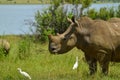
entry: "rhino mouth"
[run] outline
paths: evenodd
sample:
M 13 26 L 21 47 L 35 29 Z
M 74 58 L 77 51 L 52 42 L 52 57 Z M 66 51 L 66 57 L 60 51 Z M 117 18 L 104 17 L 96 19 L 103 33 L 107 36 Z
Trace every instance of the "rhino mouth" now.
M 50 48 L 49 50 L 51 54 L 58 54 L 59 50 L 56 48 Z
M 51 51 L 51 54 L 57 55 L 65 53 L 66 52 L 62 52 L 58 50 L 53 50 L 55 51 Z
M 51 52 L 55 54 L 59 52 L 57 50 L 53 50 L 53 51 Z

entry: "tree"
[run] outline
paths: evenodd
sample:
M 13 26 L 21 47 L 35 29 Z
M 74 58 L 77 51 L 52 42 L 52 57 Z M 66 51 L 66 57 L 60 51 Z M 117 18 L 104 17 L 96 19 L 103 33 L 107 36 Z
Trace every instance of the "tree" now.
M 92 0 L 65 0 L 66 2 L 72 3 L 75 6 L 75 9 L 74 10 L 75 10 L 75 13 L 73 14 L 75 17 L 78 18 L 83 15 L 83 11 L 85 8 L 88 8 L 91 5 L 92 2 Z M 83 6 L 80 8 L 80 10 L 78 10 L 79 4 L 81 4 Z M 79 15 L 78 13 L 80 13 Z M 80 12 L 77 11 L 80 11 Z M 75 13 L 77 13 L 75 14 Z M 74 11 L 73 11 L 74 12 Z
M 66 13 L 63 11 L 63 6 L 62 2 L 63 4 L 62 0 L 53 0 L 55 1 L 51 1 L 51 6 L 46 10 L 42 13 L 41 13 L 38 11 L 35 16 L 36 24 L 37 24 L 36 27 L 36 32 L 38 33 L 37 35 L 37 39 L 38 37 L 39 35 L 40 40 L 46 42 L 47 38 L 47 35 L 50 34 L 63 33 L 65 31 L 68 26 L 67 17 Z
M 47 39 L 47 35 L 50 34 L 62 33 L 66 30 L 69 25 L 69 24 L 67 20 L 68 15 L 70 17 L 72 16 L 70 15 L 75 15 L 70 13 L 67 15 L 66 12 L 67 14 L 67 12 L 63 10 L 64 1 L 62 0 L 51 0 L 51 6 L 46 10 L 42 13 L 41 13 L 38 11 L 35 16 L 36 24 L 37 24 L 36 27 L 37 38 L 39 37 L 42 42 L 43 40 L 45 43 Z M 82 2 L 79 0 L 65 0 L 65 1 L 73 4 L 74 6 L 75 4 L 76 12 L 78 13 L 79 10 L 77 10 L 78 6 L 78 4 L 82 3 L 83 7 L 82 5 L 81 13 L 85 7 L 86 8 L 90 5 L 91 1 L 92 0 L 82 0 Z M 80 13 L 79 15 L 77 14 L 77 16 L 80 16 Z

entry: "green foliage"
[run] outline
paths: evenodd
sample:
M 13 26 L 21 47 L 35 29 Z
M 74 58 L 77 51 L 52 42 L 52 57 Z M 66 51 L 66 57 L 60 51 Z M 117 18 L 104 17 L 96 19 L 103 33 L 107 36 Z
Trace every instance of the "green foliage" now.
M 41 14 L 40 13 L 39 11 L 38 11 L 35 16 L 36 21 L 38 25 L 34 27 L 36 27 L 36 30 L 37 38 L 43 42 L 46 42 L 47 40 L 47 35 L 53 33 L 53 32 L 52 28 L 49 28 L 50 23 L 52 19 L 52 17 L 50 16 L 52 16 L 49 12 L 45 11 Z
M 120 19 L 120 5 L 119 5 L 116 11 L 116 17 L 119 17 Z
M 54 0 L 50 2 L 55 6 L 55 8 L 59 7 L 60 3 L 62 3 L 63 0 Z
M 109 13 L 106 7 L 102 8 L 100 8 L 100 11 L 98 13 L 98 17 L 101 19 L 105 20 L 109 19 Z
M 93 0 L 94 3 L 104 3 L 109 2 L 107 3 L 114 2 L 112 3 L 119 2 L 120 2 L 120 0 Z
M 0 48 L 0 60 L 4 59 L 5 55 L 5 51 L 6 52 L 4 48 L 3 47 L 2 45 Z
M 115 17 L 116 12 L 115 11 L 113 7 L 109 8 L 108 7 L 109 14 L 109 18 Z
M 9 1 L 14 1 L 12 0 L 6 0 Z
M 42 42 L 46 42 L 47 40 L 47 35 L 50 34 L 63 33 L 66 29 L 68 26 L 67 17 L 65 12 L 63 12 L 63 8 L 61 4 L 60 6 L 59 0 L 54 0 L 56 1 L 52 3 L 55 3 L 46 10 L 42 13 L 41 13 L 38 11 L 35 16 L 36 23 L 39 25 L 35 26 L 36 28 L 36 33 L 39 34 L 40 38 L 40 39 Z
M 81 2 L 81 0 L 65 0 L 66 2 L 74 4 L 80 4 Z
M 51 1 L 52 5 L 53 6 L 51 6 L 46 10 L 42 13 L 41 13 L 38 11 L 35 15 L 36 24 L 38 24 L 34 27 L 36 27 L 36 34 L 40 37 L 36 37 L 43 42 L 46 42 L 47 40 L 47 35 L 50 34 L 62 33 L 66 30 L 69 25 L 68 21 L 67 20 L 67 16 L 71 17 L 71 15 L 75 15 L 70 13 L 69 12 L 68 16 L 66 11 L 63 11 L 63 0 L 53 0 L 55 1 Z M 83 6 L 82 11 L 84 7 L 85 8 L 89 6 L 92 0 L 83 0 L 82 3 Z M 66 0 L 66 2 L 72 3 L 76 5 L 77 4 L 81 3 L 81 1 L 79 0 Z
M 97 11 L 95 9 L 91 9 L 86 12 L 88 13 L 83 13 L 88 15 L 86 16 L 93 18 L 91 19 L 96 19 L 97 15 Z
M 53 6 L 51 6 L 47 9 L 42 12 L 44 13 L 40 13 L 39 10 L 35 15 L 36 24 L 38 24 L 34 27 L 36 27 L 36 31 L 37 39 L 43 42 L 46 42 L 48 38 L 46 37 L 50 34 L 62 33 L 66 30 L 69 25 L 68 20 L 67 22 L 67 17 L 72 15 L 72 16 L 76 14 L 70 13 L 67 15 L 65 14 L 68 12 L 64 11 L 63 10 L 63 0 L 53 0 L 55 1 L 51 1 L 52 5 Z M 115 16 L 119 17 L 120 9 L 120 8 L 119 6 L 117 11 L 115 11 L 113 7 L 109 8 L 104 7 L 102 8 L 98 11 L 97 11 L 94 9 L 90 9 L 89 11 L 89 8 L 85 14 L 86 15 L 92 18 L 93 19 L 100 19 L 107 20 L 112 17 L 117 17 Z M 80 4 L 81 2 L 82 6 L 80 10 L 79 9 L 80 13 L 81 14 L 77 14 L 76 17 L 76 18 L 82 15 L 84 9 L 89 7 L 91 4 L 92 0 L 81 0 L 83 1 L 77 0 L 65 0 L 65 2 L 67 2 L 71 3 L 77 7 L 75 7 L 76 9 L 77 10 L 79 2 Z M 75 11 L 77 12 L 79 11 Z
M 10 39 L 12 46 L 12 50 L 10 51 L 10 55 L 2 61 L 0 61 L 0 80 L 27 80 L 29 79 L 25 77 L 18 72 L 17 69 L 19 66 L 23 71 L 28 72 L 32 79 L 30 80 L 81 80 L 79 79 L 84 80 L 119 80 L 120 76 L 117 74 L 120 74 L 120 69 L 119 71 L 120 65 L 119 63 L 117 63 L 111 64 L 110 62 L 109 69 L 109 74 L 105 76 L 106 75 L 101 74 L 101 69 L 98 63 L 98 70 L 96 74 L 92 76 L 89 75 L 89 68 L 87 63 L 83 61 L 84 54 L 79 50 L 78 50 L 75 48 L 67 53 L 63 55 L 54 55 L 50 54 L 48 50 L 47 51 L 48 45 L 49 44 L 43 44 L 39 45 L 38 43 L 31 43 L 35 45 L 31 45 L 32 48 L 31 49 L 32 56 L 24 60 L 18 59 L 20 60 L 13 61 L 13 57 L 18 54 L 18 50 L 17 53 L 15 50 L 17 50 L 16 47 L 19 46 L 15 44 L 17 44 L 19 40 L 24 40 L 24 38 L 20 39 L 18 37 L 16 38 L 7 38 Z M 75 62 L 76 56 L 78 56 L 79 62 L 78 72 L 77 70 L 72 70 L 73 65 Z M 37 55 L 36 52 L 36 48 L 41 49 L 41 48 L 45 50 L 42 51 L 38 51 Z
M 22 39 L 24 40 L 20 40 L 18 46 L 18 55 L 19 59 L 25 59 L 31 55 L 30 52 L 31 41 L 28 39 Z
M 82 7 L 85 8 L 89 7 L 92 1 L 93 0 L 82 0 Z
M 85 15 L 91 17 L 93 19 L 99 19 L 108 20 L 110 18 L 114 17 L 118 17 L 119 15 L 119 6 L 117 10 L 113 10 L 115 9 L 113 7 L 109 8 L 103 7 L 102 9 L 101 7 L 99 11 L 97 11 L 94 9 L 90 9 L 84 13 Z

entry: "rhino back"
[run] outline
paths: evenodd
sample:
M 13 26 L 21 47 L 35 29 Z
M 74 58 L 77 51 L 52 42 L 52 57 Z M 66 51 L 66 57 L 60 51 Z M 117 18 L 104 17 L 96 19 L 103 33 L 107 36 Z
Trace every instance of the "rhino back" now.
M 9 51 L 10 47 L 10 43 L 8 41 L 1 39 L 0 40 L 0 47 L 2 47 L 7 51 Z
M 77 34 L 78 36 L 77 35 L 78 39 L 78 48 L 81 48 L 85 51 L 83 52 L 89 51 L 87 52 L 92 51 L 96 51 L 100 49 L 108 50 L 112 50 L 119 46 L 120 44 L 120 27 L 115 27 L 115 25 L 105 21 L 99 20 L 101 21 L 97 21 L 90 25 L 86 27 L 85 28 L 87 32 L 87 34 L 83 34 L 83 36 L 80 35 L 82 34 Z

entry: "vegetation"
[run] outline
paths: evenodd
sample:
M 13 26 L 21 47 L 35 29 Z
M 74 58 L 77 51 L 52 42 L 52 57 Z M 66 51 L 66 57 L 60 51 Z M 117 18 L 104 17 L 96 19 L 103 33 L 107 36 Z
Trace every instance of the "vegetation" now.
M 51 0 L 0 0 L 0 4 L 49 4 Z M 91 0 L 95 3 L 107 3 L 114 2 L 112 3 L 116 2 L 120 2 L 120 0 Z M 68 2 L 72 2 L 72 1 L 76 3 L 77 1 L 77 3 L 81 1 L 82 0 L 60 0 L 63 1 Z
M 120 78 L 118 74 L 120 74 L 120 71 L 118 71 L 120 65 L 118 64 L 110 64 L 110 72 L 108 76 L 104 76 L 100 73 L 100 69 L 98 68 L 99 69 L 98 73 L 97 73 L 93 76 L 89 76 L 88 73 L 88 65 L 83 60 L 83 53 L 75 48 L 71 51 L 63 55 L 54 55 L 50 54 L 47 48 L 48 47 L 47 45 L 49 44 L 43 44 L 30 42 L 30 51 L 31 55 L 27 54 L 30 57 L 26 57 L 26 59 L 20 59 L 19 56 L 19 48 L 20 46 L 18 42 L 24 41 L 27 42 L 27 39 L 21 38 L 23 37 L 15 36 L 5 36 L 5 39 L 9 40 L 11 44 L 12 47 L 9 55 L 5 57 L 4 56 L 2 60 L 0 60 L 0 80 L 27 80 L 27 78 L 26 78 L 20 74 L 17 70 L 18 67 L 22 68 L 22 70 L 28 72 L 32 78 L 32 80 L 77 80 L 81 79 L 82 80 L 87 80 L 89 77 L 89 80 L 109 80 L 117 80 Z M 79 69 L 78 73 L 77 70 L 72 70 L 72 68 L 76 58 L 76 56 L 79 56 L 79 66 L 78 71 Z M 24 54 L 20 54 L 23 55 L 24 57 Z M 26 44 L 28 43 L 23 43 Z M 27 53 L 26 51 L 25 53 Z M 24 46 L 23 47 L 24 49 Z
M 120 71 L 118 70 L 120 65 L 119 63 L 115 64 L 111 63 L 110 66 L 110 72 L 108 76 L 105 76 L 100 73 L 100 70 L 98 66 L 99 71 L 94 75 L 89 77 L 88 70 L 89 72 L 87 63 L 83 60 L 83 52 L 75 48 L 69 52 L 65 54 L 61 55 L 53 55 L 49 53 L 48 48 L 48 43 L 46 42 L 47 38 L 47 35 L 51 33 L 54 34 L 58 33 L 57 32 L 61 33 L 68 27 L 69 23 L 67 23 L 66 16 L 70 17 L 74 14 L 72 13 L 68 13 L 68 15 L 66 11 L 63 11 L 63 9 L 61 5 L 63 5 L 61 1 L 59 0 L 54 0 L 53 5 L 49 9 L 44 11 L 42 14 L 38 11 L 35 16 L 36 22 L 37 25 L 35 27 L 37 28 L 36 33 L 37 37 L 35 38 L 41 37 L 37 40 L 41 39 L 42 43 L 45 42 L 47 43 L 41 44 L 40 41 L 36 42 L 36 43 L 31 40 L 34 40 L 27 36 L 14 36 L 16 35 L 10 36 L 4 36 L 4 38 L 8 40 L 10 42 L 11 46 L 10 54 L 8 56 L 4 56 L 2 53 L 3 50 L 1 48 L 0 53 L 0 80 L 28 80 L 18 72 L 17 69 L 19 67 L 24 71 L 28 72 L 32 78 L 32 80 L 80 80 L 78 79 L 85 80 L 101 80 L 102 77 L 102 80 L 118 80 L 120 77 L 118 74 L 120 74 Z M 106 20 L 110 18 L 115 16 L 119 17 L 120 7 L 118 7 L 118 8 L 115 12 L 113 8 L 110 8 L 110 10 L 109 10 L 105 8 L 100 9 L 100 10 L 98 13 L 96 10 L 92 9 L 86 12 L 86 14 L 94 19 L 99 18 Z M 20 2 L 19 2 L 16 0 L 1 0 L 0 3 L 6 3 L 6 1 L 9 3 L 23 3 L 23 1 L 25 1 L 25 3 L 36 3 L 31 1 L 33 1 L 34 0 L 20 0 Z M 73 65 L 75 61 L 76 56 L 80 57 L 79 58 L 79 64 L 78 73 L 77 70 L 72 70 Z M 87 7 L 82 6 L 85 8 L 87 8 L 90 4 L 90 2 L 88 6 L 87 4 Z M 48 2 L 49 4 L 49 0 L 47 0 Z M 83 4 L 84 6 L 84 1 Z M 74 0 L 76 1 L 78 0 Z
M 110 2 L 108 3 L 113 2 L 115 3 L 116 2 L 120 2 L 120 0 L 93 0 L 94 3 L 105 3 Z
M 45 4 L 51 3 L 50 2 L 50 0 L 0 0 L 0 4 L 42 4 L 40 3 Z
M 40 12 L 38 11 L 35 16 L 36 24 L 38 24 L 34 27 L 36 27 L 36 33 L 38 36 L 37 35 L 37 39 L 39 35 L 41 37 L 39 37 L 42 42 L 44 41 L 44 43 L 47 39 L 47 35 L 50 34 L 63 33 L 65 31 L 69 24 L 67 22 L 67 18 L 66 13 L 67 15 L 66 11 L 63 11 L 63 8 L 61 4 L 60 6 L 60 2 L 62 1 L 58 0 L 59 1 L 56 0 L 51 3 L 54 5 L 52 5 L 46 10 L 44 12 L 40 14 Z
M 18 46 L 19 47 L 20 47 L 19 42 L 21 42 L 21 40 L 27 42 L 27 39 L 21 38 L 23 37 L 15 36 L 5 36 L 5 39 L 9 40 L 11 44 L 12 48 L 11 47 L 10 54 L 7 56 L 2 58 L 4 59 L 0 60 L 0 80 L 29 80 L 23 76 L 18 72 L 17 68 L 19 67 L 24 71 L 28 72 L 29 74 L 32 78 L 32 80 L 80 80 L 78 79 L 85 80 L 105 80 L 119 80 L 120 76 L 117 74 L 120 74 L 120 71 L 118 70 L 120 65 L 119 63 L 113 64 L 112 62 L 110 65 L 110 71 L 108 76 L 105 76 L 101 74 L 99 66 L 98 68 L 98 72 L 93 76 L 91 76 L 87 73 L 89 72 L 87 63 L 83 61 L 83 53 L 75 48 L 69 52 L 65 54 L 61 55 L 53 55 L 49 53 L 48 48 L 48 44 L 43 44 L 30 42 L 30 51 L 31 55 L 27 54 L 30 56 L 25 58 L 27 59 L 20 59 L 18 54 L 19 54 Z M 79 58 L 79 66 L 78 70 L 80 71 L 74 70 L 72 69 L 73 65 L 75 62 L 76 56 L 80 57 Z M 25 48 L 28 45 L 24 45 Z M 21 44 L 23 44 L 22 42 Z M 26 42 L 25 44 L 27 44 Z M 27 53 L 26 51 L 25 53 Z
M 119 16 L 120 9 L 120 5 L 116 10 L 112 7 L 108 9 L 108 8 L 105 7 L 100 9 L 101 10 L 97 11 L 94 9 L 89 9 L 90 4 L 91 6 L 92 0 L 81 0 L 83 1 L 77 0 L 64 0 L 68 3 L 72 3 L 74 6 L 74 7 L 70 13 L 68 13 L 66 9 L 65 11 L 63 7 L 64 3 L 62 0 L 55 0 L 51 2 L 52 5 L 46 10 L 42 13 L 41 13 L 38 11 L 35 16 L 36 24 L 38 25 L 35 25 L 36 29 L 35 38 L 42 41 L 42 42 L 46 42 L 47 40 L 48 33 L 49 34 L 63 33 L 67 28 L 68 26 L 69 28 L 69 24 L 67 20 L 67 17 L 72 17 L 73 15 L 77 18 L 81 17 L 79 16 L 83 16 L 85 15 L 91 17 L 93 19 L 100 19 L 107 20 L 112 17 L 119 17 L 120 15 Z M 82 6 L 79 11 L 78 9 L 78 4 L 82 3 Z M 87 11 L 83 13 L 83 10 L 86 9 L 87 7 Z
M 69 25 L 68 20 L 67 22 L 67 17 L 72 17 L 73 15 L 77 16 L 75 17 L 77 18 L 82 15 L 83 10 L 88 7 L 89 7 L 92 1 L 93 0 L 84 0 L 80 2 L 81 1 L 77 0 L 73 1 L 69 0 L 66 0 L 66 2 L 71 3 L 75 6 L 75 13 L 74 13 L 74 9 L 71 13 L 67 13 L 67 10 L 64 10 L 64 6 L 63 8 L 64 2 L 61 0 L 53 0 L 55 1 L 51 1 L 51 3 L 52 5 L 46 10 L 42 13 L 40 15 L 40 12 L 38 11 L 35 16 L 36 24 L 38 24 L 34 27 L 36 27 L 36 31 L 37 39 L 41 38 L 40 39 L 43 43 L 43 41 L 46 42 L 47 40 L 47 35 L 50 34 L 62 33 L 66 30 Z M 78 11 L 78 9 L 77 11 L 78 5 L 80 3 L 82 4 L 82 6 L 80 10 L 80 14 L 74 14 L 79 12 Z
M 83 13 L 87 16 L 91 17 L 93 19 L 100 19 L 107 20 L 113 17 L 120 17 L 119 15 L 120 13 L 119 14 L 120 8 L 120 4 L 116 10 L 112 7 L 110 8 L 102 7 L 104 8 L 102 8 L 98 11 L 97 11 L 94 9 L 89 9 L 87 12 Z
M 19 41 L 18 46 L 18 55 L 19 59 L 25 59 L 31 55 L 30 51 L 31 49 L 30 48 L 31 42 L 30 38 L 26 38 L 25 36 L 25 39 Z

